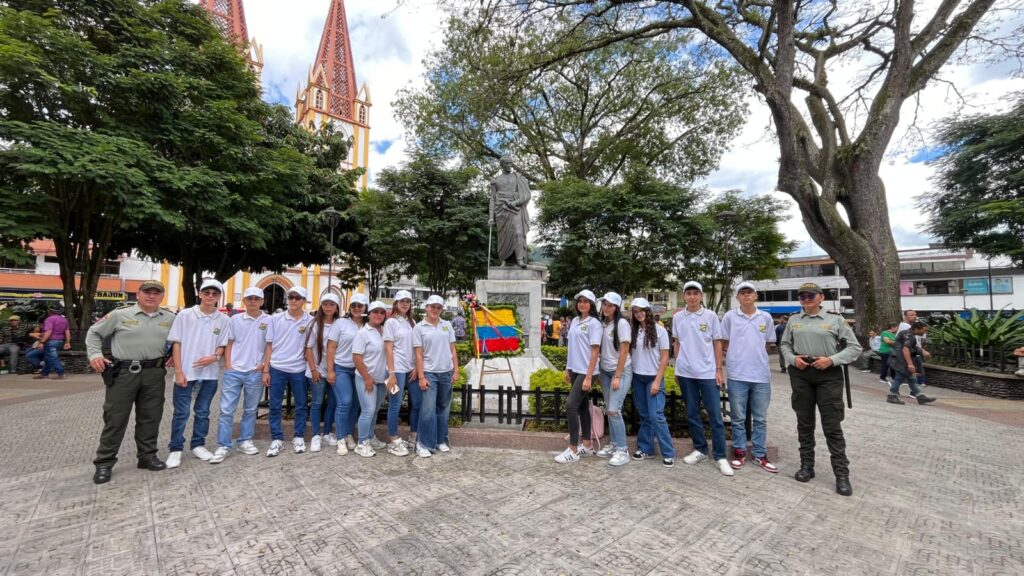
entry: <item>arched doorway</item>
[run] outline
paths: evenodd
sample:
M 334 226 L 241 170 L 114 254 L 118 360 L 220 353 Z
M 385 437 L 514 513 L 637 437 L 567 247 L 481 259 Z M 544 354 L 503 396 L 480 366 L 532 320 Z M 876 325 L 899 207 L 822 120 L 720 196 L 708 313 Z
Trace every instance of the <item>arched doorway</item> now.
M 264 297 L 263 309 L 272 315 L 276 309 L 285 309 L 287 304 L 285 289 L 280 285 L 276 283 L 272 283 L 263 289 Z

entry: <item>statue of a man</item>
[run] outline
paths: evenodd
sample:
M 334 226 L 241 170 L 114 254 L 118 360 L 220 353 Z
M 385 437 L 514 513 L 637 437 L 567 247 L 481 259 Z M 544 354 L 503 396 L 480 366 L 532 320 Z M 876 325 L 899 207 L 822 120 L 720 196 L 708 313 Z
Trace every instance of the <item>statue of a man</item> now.
M 532 197 L 528 182 L 525 177 L 514 172 L 511 159 L 507 155 L 500 158 L 501 173 L 490 182 L 489 224 L 496 225 L 497 239 L 497 253 L 502 266 L 513 259 L 519 267 L 525 268 L 527 264 L 527 235 L 529 220 L 527 205 Z

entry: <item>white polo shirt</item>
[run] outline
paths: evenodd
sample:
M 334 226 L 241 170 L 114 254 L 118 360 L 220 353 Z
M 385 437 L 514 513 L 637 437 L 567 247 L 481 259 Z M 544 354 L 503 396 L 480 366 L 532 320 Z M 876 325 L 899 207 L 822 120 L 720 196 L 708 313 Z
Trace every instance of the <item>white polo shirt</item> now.
M 266 341 L 272 345 L 270 361 L 270 366 L 275 369 L 291 373 L 297 373 L 304 372 L 306 367 L 305 356 L 305 334 L 313 318 L 303 311 L 299 319 L 293 319 L 287 311 L 272 316 L 266 335 Z
M 413 328 L 406 319 L 393 318 L 386 319 L 383 329 L 383 341 L 393 343 L 394 368 L 396 373 L 406 373 L 414 369 L 415 363 L 413 352 Z
M 230 329 L 229 340 L 231 344 L 231 363 L 233 371 L 248 372 L 255 370 L 263 359 L 266 341 L 266 333 L 271 317 L 261 310 L 259 316 L 253 317 L 245 312 L 230 317 L 229 325 Z
M 646 331 L 641 328 L 637 337 L 637 342 L 631 353 L 633 373 L 645 376 L 656 376 L 660 365 L 662 351 L 670 349 L 670 341 L 667 330 L 659 323 L 655 324 L 657 341 L 654 346 L 648 347 L 646 340 Z
M 568 335 L 567 369 L 575 373 L 586 374 L 590 359 L 592 346 L 600 346 L 603 335 L 602 325 L 596 317 L 588 316 L 585 322 L 581 322 L 579 317 L 574 317 L 571 322 Z M 596 364 L 592 375 L 598 374 L 600 366 Z
M 613 331 L 614 331 L 613 323 L 602 324 L 603 334 L 600 355 L 599 366 L 602 371 L 609 372 L 614 372 L 618 365 L 619 350 L 615 348 Z M 620 347 L 623 342 L 627 343 L 631 341 L 632 337 L 630 323 L 624 318 L 620 318 L 618 324 Z M 631 365 L 631 356 L 627 353 L 624 368 Z
M 360 328 L 354 321 L 349 318 L 343 318 L 332 324 L 331 330 L 328 336 L 328 340 L 336 342 L 336 347 L 334 363 L 342 367 L 349 368 L 354 368 L 354 363 L 352 357 L 352 344 L 356 334 Z
M 702 306 L 697 312 L 690 312 L 684 308 L 673 316 L 673 335 L 681 343 L 675 366 L 675 376 L 702 379 L 714 379 L 716 375 L 714 340 L 721 338 L 720 320 L 716 314 Z
M 183 370 L 187 381 L 202 380 L 217 380 L 220 372 L 219 362 L 215 362 L 203 367 L 192 366 L 199 358 L 215 354 L 218 347 L 226 346 L 229 334 L 229 318 L 217 310 L 210 314 L 202 314 L 199 304 L 177 315 L 168 334 L 168 341 L 179 343 L 181 348 L 181 365 L 176 370 Z
M 773 319 L 769 313 L 759 310 L 748 316 L 739 309 L 732 309 L 725 314 L 721 323 L 722 339 L 730 342 L 726 354 L 726 366 L 728 379 L 759 383 L 770 383 L 771 375 L 766 344 L 776 341 Z
M 322 348 L 318 351 L 316 350 L 317 334 L 317 327 L 315 322 L 311 322 L 307 331 L 308 338 L 305 342 L 306 350 L 313 350 L 313 356 L 316 361 L 321 377 L 325 377 L 326 371 L 326 359 L 325 355 L 330 333 L 332 329 L 332 324 L 326 322 L 323 327 Z M 305 371 L 307 378 L 311 378 L 312 374 L 310 370 L 307 361 Z
M 382 334 L 366 323 L 355 335 L 352 345 L 352 353 L 361 355 L 368 371 L 375 383 L 383 383 L 387 376 L 387 367 L 384 355 L 384 343 Z
M 417 324 L 413 331 L 413 347 L 423 349 L 423 368 L 425 372 L 438 373 L 450 372 L 455 368 L 451 352 L 451 344 L 456 341 L 453 325 L 448 321 L 441 319 L 436 326 L 431 324 L 425 319 Z

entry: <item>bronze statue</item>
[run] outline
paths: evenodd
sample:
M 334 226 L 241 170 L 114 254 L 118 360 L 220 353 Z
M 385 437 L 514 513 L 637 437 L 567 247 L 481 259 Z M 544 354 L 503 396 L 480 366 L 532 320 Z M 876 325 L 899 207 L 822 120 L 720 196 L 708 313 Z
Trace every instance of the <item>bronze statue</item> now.
M 527 264 L 527 234 L 529 223 L 528 210 L 527 206 L 531 198 L 531 193 L 528 182 L 525 177 L 514 172 L 511 159 L 504 155 L 500 160 L 502 172 L 490 182 L 489 226 L 496 225 L 498 245 L 497 252 L 502 266 L 513 259 L 520 268 L 525 268 Z

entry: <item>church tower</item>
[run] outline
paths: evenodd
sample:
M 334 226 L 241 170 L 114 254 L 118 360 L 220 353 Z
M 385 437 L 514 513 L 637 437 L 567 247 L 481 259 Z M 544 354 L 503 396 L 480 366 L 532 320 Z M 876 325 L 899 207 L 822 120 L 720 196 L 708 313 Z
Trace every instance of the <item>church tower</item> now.
M 254 37 L 249 39 L 242 0 L 200 0 L 200 4 L 209 12 L 225 37 L 237 43 L 243 50 L 247 61 L 259 80 L 261 75 L 264 62 L 262 45 L 258 44 Z
M 333 122 L 336 130 L 353 139 L 349 156 L 341 167 L 348 169 L 360 167 L 365 169 L 360 184 L 364 190 L 368 185 L 369 123 L 369 110 L 372 105 L 368 88 L 365 83 L 357 88 L 344 0 L 332 0 L 324 27 L 315 61 L 309 70 L 305 89 L 299 86 L 296 95 L 296 122 L 311 130 L 317 129 L 327 122 Z

